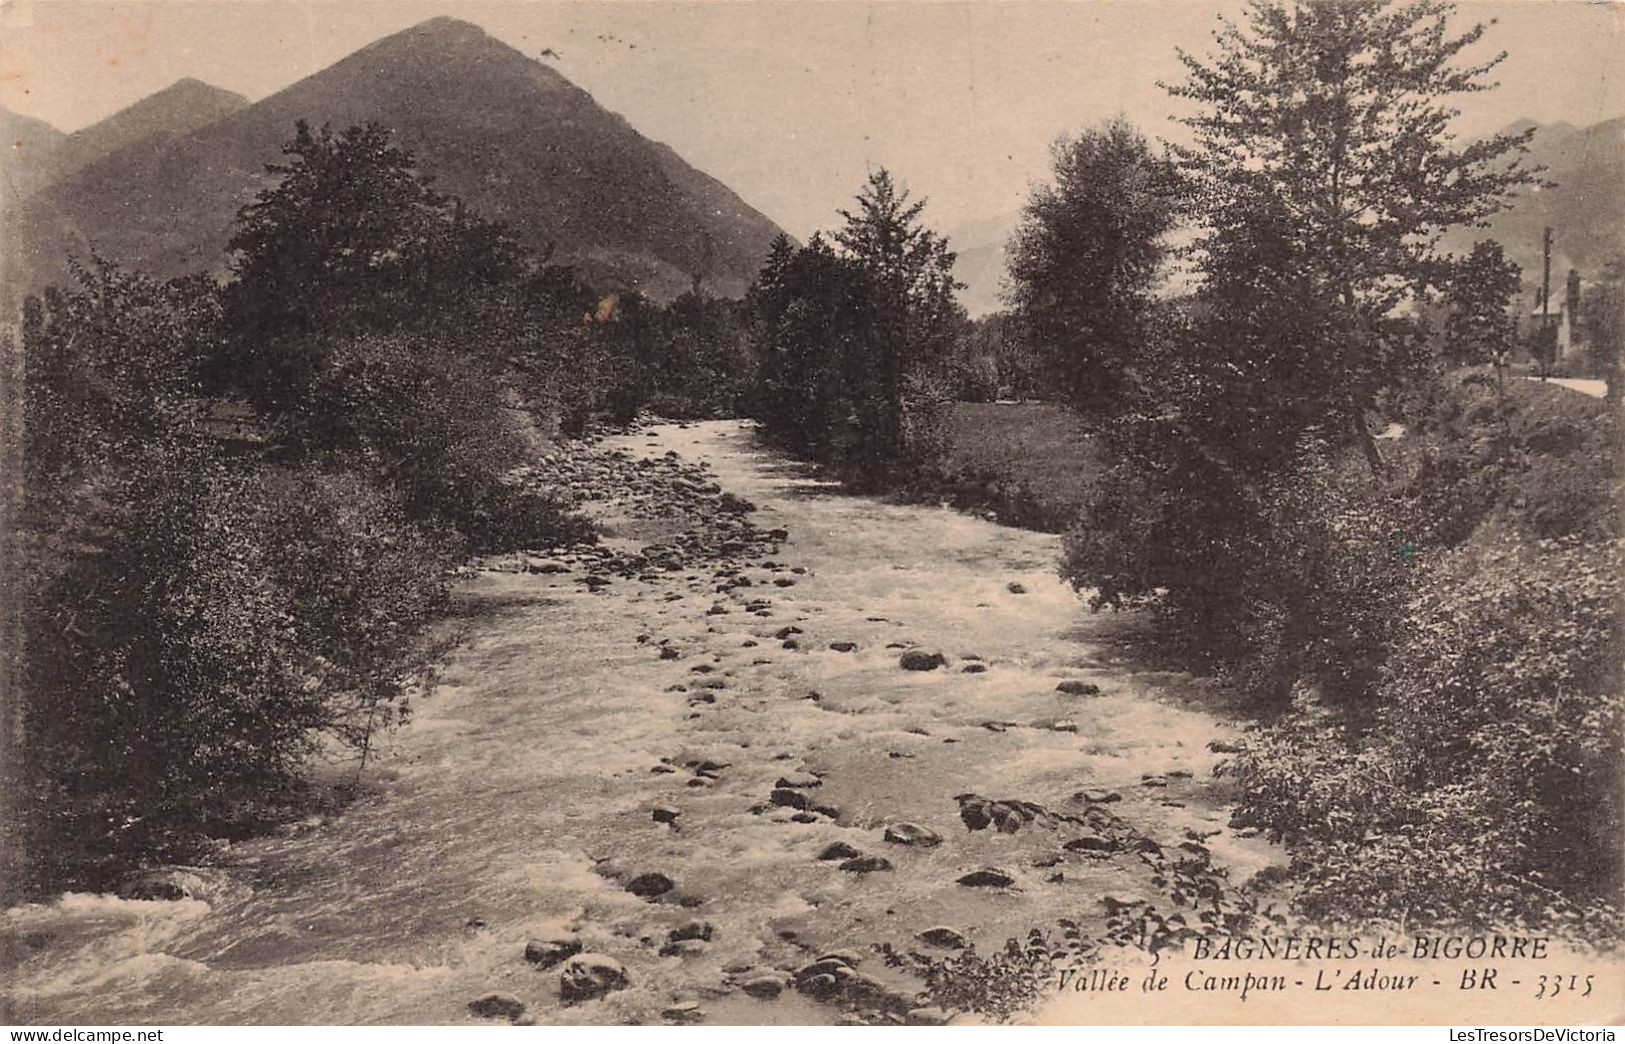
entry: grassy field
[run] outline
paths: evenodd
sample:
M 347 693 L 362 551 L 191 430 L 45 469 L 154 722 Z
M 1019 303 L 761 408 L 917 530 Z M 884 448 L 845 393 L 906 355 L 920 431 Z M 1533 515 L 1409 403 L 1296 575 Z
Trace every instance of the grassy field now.
M 1079 421 L 1065 409 L 1049 403 L 955 403 L 950 416 L 947 453 L 941 466 L 914 492 L 921 497 L 939 496 L 963 508 L 993 512 L 1004 523 L 1047 531 L 1061 531 L 1075 519 L 1098 466 L 1097 457 Z

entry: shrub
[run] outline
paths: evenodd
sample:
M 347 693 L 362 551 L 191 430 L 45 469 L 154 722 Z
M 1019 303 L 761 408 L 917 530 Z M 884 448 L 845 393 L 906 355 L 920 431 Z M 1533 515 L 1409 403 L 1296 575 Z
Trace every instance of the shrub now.
M 276 816 L 300 795 L 299 770 L 325 734 L 364 752 L 374 730 L 392 722 L 408 677 L 425 662 L 412 651 L 422 625 L 442 603 L 450 544 L 405 522 L 388 498 L 352 476 L 280 472 L 240 473 L 204 456 L 177 459 L 154 451 L 129 461 L 127 475 L 103 483 L 94 516 L 75 523 L 79 550 L 53 575 L 40 571 L 28 591 L 23 723 L 28 754 L 26 814 L 34 874 L 39 882 L 99 886 L 134 862 L 193 857 L 208 837 L 241 834 Z
M 1236 823 L 1259 826 L 1297 846 L 1294 865 L 1306 912 L 1354 919 L 1387 918 L 1444 925 L 1530 924 L 1567 926 L 1599 939 L 1615 924 L 1621 874 L 1622 657 L 1625 653 L 1618 602 L 1624 556 L 1618 543 L 1586 545 L 1571 541 L 1457 551 L 1428 572 L 1400 618 L 1401 632 L 1376 687 L 1381 707 L 1363 729 L 1327 722 L 1323 705 L 1305 700 L 1285 722 L 1263 732 L 1235 764 L 1244 792 Z
M 327 361 L 301 408 L 283 418 L 284 437 L 306 457 L 339 462 L 356 461 L 373 471 L 381 482 L 394 490 L 414 519 L 454 526 L 478 550 L 507 550 L 586 538 L 588 529 L 560 496 L 510 485 L 508 474 L 528 456 L 523 413 L 506 405 L 503 382 L 477 358 L 407 335 L 372 335 L 338 341 L 326 348 Z

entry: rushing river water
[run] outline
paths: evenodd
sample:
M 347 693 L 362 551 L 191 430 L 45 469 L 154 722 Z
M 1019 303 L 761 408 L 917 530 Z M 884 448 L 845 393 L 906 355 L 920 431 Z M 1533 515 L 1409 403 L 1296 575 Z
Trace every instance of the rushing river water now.
M 1081 787 L 1120 793 L 1112 811 L 1150 837 L 1202 835 L 1238 877 L 1275 857 L 1262 843 L 1231 838 L 1209 742 L 1234 737 L 1202 704 L 1196 681 L 1135 666 L 1115 638 L 1131 621 L 1091 613 L 1054 575 L 1058 539 L 927 506 L 901 506 L 841 494 L 754 443 L 748 425 L 664 425 L 611 441 L 642 455 L 676 453 L 711 464 L 722 487 L 757 504 L 756 525 L 790 530 L 777 562 L 745 570 L 755 584 L 720 595 L 701 582 L 617 583 L 591 594 L 569 576 L 485 571 L 463 585 L 471 632 L 374 774 L 369 795 L 340 815 L 230 848 L 206 898 L 168 902 L 76 895 L 3 913 L 8 1017 L 24 1023 L 442 1023 L 472 1020 L 467 1003 L 494 990 L 515 995 L 541 1023 L 656 1021 L 674 1004 L 693 1002 L 714 1022 L 832 1022 L 840 1012 L 790 991 L 766 1001 L 727 986 L 741 977 L 793 967 L 817 950 L 910 944 L 922 929 L 949 925 L 985 951 L 1065 913 L 1098 918 L 1100 897 L 1146 887 L 1128 860 L 1055 860 L 1056 839 L 1040 827 L 1009 834 L 961 826 L 957 797 L 968 793 L 1062 808 Z M 556 973 L 539 972 L 521 957 L 528 938 L 565 931 L 626 965 L 631 987 L 589 1004 L 562 1005 Z M 821 776 L 817 800 L 839 813 L 806 823 L 767 803 L 777 779 L 795 771 Z M 851 874 L 815 857 L 835 840 L 889 860 L 887 872 Z M 942 834 L 934 848 L 883 843 L 884 826 L 905 820 Z M 654 871 L 677 883 L 661 902 L 645 902 L 622 887 L 631 875 Z M 661 955 L 671 928 L 698 918 L 712 925 L 711 941 Z M 955 880 L 987 865 L 1010 872 L 1012 887 L 970 890 Z M 898 669 L 903 646 L 943 653 L 947 666 L 929 672 Z M 1056 691 L 1066 679 L 1099 686 L 1097 695 L 1071 696 Z M 679 814 L 670 826 L 652 818 L 657 805 Z M 681 653 L 673 660 L 654 655 L 660 640 Z M 791 649 L 776 634 L 799 627 Z

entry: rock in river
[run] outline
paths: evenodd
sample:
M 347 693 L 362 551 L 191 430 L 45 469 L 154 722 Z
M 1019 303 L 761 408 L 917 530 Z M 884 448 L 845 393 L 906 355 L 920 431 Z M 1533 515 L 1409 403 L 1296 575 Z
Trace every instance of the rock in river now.
M 860 856 L 851 858 L 839 864 L 839 869 L 855 873 L 868 873 L 892 870 L 892 865 L 884 857 L 872 856 Z
M 817 857 L 820 861 L 838 860 L 856 858 L 862 854 L 859 850 L 844 842 L 837 841 L 832 843 L 822 850 Z
M 481 1018 L 505 1018 L 513 1021 L 523 1015 L 526 1006 L 516 997 L 503 993 L 491 993 L 474 1000 L 468 1004 L 469 1011 L 474 1015 Z
M 967 873 L 956 880 L 958 884 L 970 887 L 1008 887 L 1014 883 L 1013 877 L 1006 872 L 997 868 L 989 867 Z
M 904 670 L 919 671 L 930 671 L 946 665 L 947 659 L 939 652 L 928 653 L 920 650 L 908 650 L 900 656 L 899 664 Z
M 649 899 L 654 899 L 672 890 L 675 885 L 674 881 L 665 875 L 657 872 L 651 872 L 639 875 L 626 884 L 626 890 L 642 898 Z
M 967 942 L 961 933 L 952 927 L 944 926 L 938 926 L 926 930 L 918 934 L 917 938 L 929 945 L 949 949 L 962 949 L 967 946 Z
M 910 822 L 903 822 L 888 826 L 883 836 L 887 842 L 920 847 L 932 847 L 941 843 L 941 836 L 928 828 Z
M 527 942 L 524 953 L 525 960 L 537 965 L 540 970 L 550 968 L 581 952 L 583 948 L 581 941 L 573 936 L 558 936 L 554 937 L 532 939 Z
M 628 979 L 626 970 L 620 962 L 606 955 L 589 953 L 572 956 L 563 967 L 560 980 L 561 998 L 567 1002 L 590 1000 L 627 987 Z

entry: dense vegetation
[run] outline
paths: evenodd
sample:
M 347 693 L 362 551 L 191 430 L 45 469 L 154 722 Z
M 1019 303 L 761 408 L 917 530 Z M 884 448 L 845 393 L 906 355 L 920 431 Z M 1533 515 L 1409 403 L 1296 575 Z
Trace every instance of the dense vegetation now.
M 605 296 L 515 245 L 503 230 L 440 193 L 379 126 L 314 130 L 300 123 L 273 184 L 239 213 L 232 277 L 223 287 L 200 277 L 161 283 L 100 261 L 77 272 L 77 284 L 29 300 L 18 346 L 26 376 L 22 442 L 25 498 L 16 517 L 14 562 L 22 632 L 11 670 L 23 698 L 13 839 L 26 855 L 13 887 L 107 886 L 134 865 L 198 857 L 212 839 L 254 831 L 312 800 L 308 769 L 316 755 L 366 757 L 380 731 L 406 716 L 410 695 L 436 657 L 426 627 L 446 606 L 448 573 L 464 555 L 593 538 L 559 493 L 513 479 L 538 437 L 632 416 L 652 399 L 678 415 L 732 411 L 748 379 L 736 305 L 690 291 L 667 309 L 633 295 Z
M 1620 435 L 1616 414 L 1567 391 L 1523 387 L 1509 376 L 1517 271 L 1490 242 L 1459 258 L 1434 252 L 1439 231 L 1480 221 L 1536 175 L 1521 166 L 1517 136 L 1454 144 L 1449 99 L 1479 89 L 1494 62 L 1462 62 L 1483 28 L 1451 33 L 1449 4 L 1287 4 L 1261 0 L 1219 31 L 1214 59 L 1183 56 L 1189 78 L 1170 92 L 1197 104 L 1193 144 L 1161 157 L 1120 121 L 1060 143 L 1054 184 L 1034 194 L 1012 248 L 1012 322 L 1028 333 L 1089 429 L 1105 469 L 1067 537 L 1063 573 L 1098 606 L 1149 606 L 1188 653 L 1255 695 L 1268 722 L 1230 766 L 1244 787 L 1237 819 L 1295 844 L 1292 874 L 1302 911 L 1322 920 L 1444 925 L 1532 923 L 1601 941 L 1615 931 L 1621 883 L 1619 802 L 1622 712 L 1618 504 Z M 1156 295 L 1154 273 L 1168 213 L 1186 214 L 1200 235 L 1189 259 L 1201 281 L 1192 298 L 1172 303 Z M 1603 373 L 1615 372 L 1617 287 L 1592 294 L 1592 350 Z
M 945 241 L 918 221 L 925 201 L 910 202 L 884 169 L 871 177 L 832 243 L 820 234 L 800 250 L 779 239 L 750 295 L 756 318 L 753 342 L 759 375 L 752 408 L 768 439 L 834 469 L 858 488 L 884 488 L 904 480 L 938 453 L 950 387 L 947 378 L 960 347 L 966 318 L 954 298 L 953 259 Z

